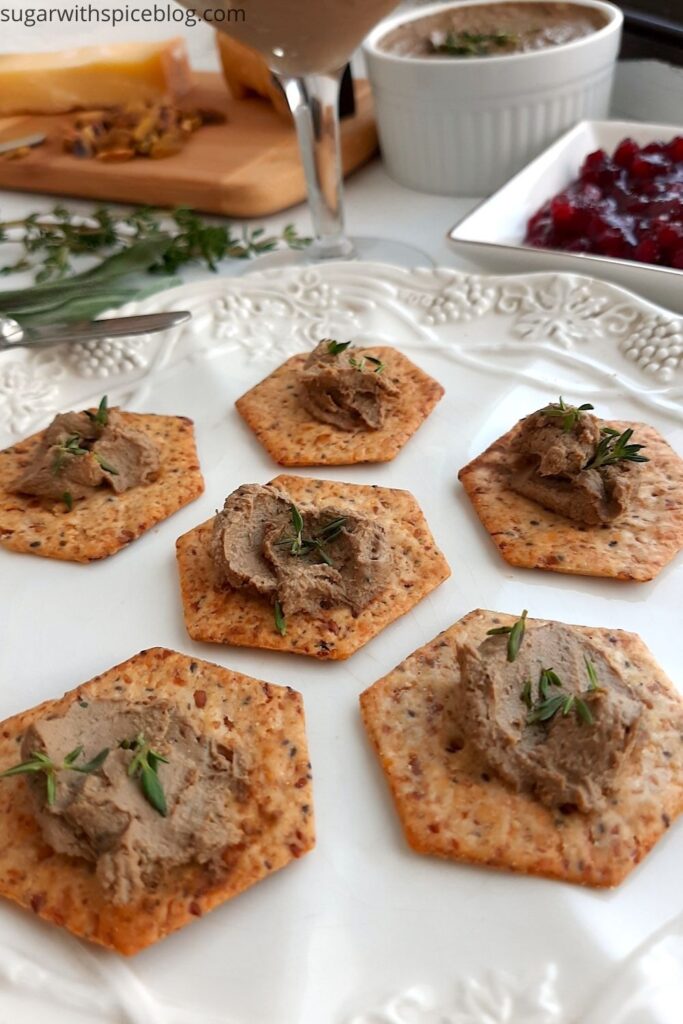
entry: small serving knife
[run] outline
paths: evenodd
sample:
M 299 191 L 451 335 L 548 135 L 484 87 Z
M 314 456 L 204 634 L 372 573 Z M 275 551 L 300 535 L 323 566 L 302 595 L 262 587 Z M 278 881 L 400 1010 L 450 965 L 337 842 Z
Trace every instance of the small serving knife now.
M 191 319 L 192 314 L 187 311 L 174 311 L 163 313 L 113 318 L 94 321 L 84 321 L 40 327 L 22 327 L 16 320 L 0 314 L 0 351 L 20 347 L 39 348 L 77 341 L 148 334 L 161 331 L 181 325 Z
M 46 140 L 47 136 L 43 133 L 37 133 L 28 136 L 0 142 L 0 154 L 10 153 L 17 150 L 27 148 L 33 148 L 43 144 Z

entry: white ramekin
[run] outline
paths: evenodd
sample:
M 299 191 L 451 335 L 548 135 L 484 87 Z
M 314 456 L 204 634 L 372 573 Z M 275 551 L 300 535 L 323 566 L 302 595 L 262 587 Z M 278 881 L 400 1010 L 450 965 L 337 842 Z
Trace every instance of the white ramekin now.
M 377 121 L 383 157 L 389 173 L 399 183 L 418 190 L 449 195 L 484 196 L 495 190 L 555 139 L 579 121 L 607 117 L 623 19 L 620 9 L 602 0 L 572 0 L 579 4 L 603 11 L 609 20 L 603 28 L 572 43 L 528 53 L 461 59 L 445 57 L 405 57 L 382 52 L 377 45 L 383 36 L 396 26 L 452 7 L 471 6 L 484 0 L 467 0 L 463 3 L 435 3 L 385 19 L 366 38 L 364 50 L 375 100 Z

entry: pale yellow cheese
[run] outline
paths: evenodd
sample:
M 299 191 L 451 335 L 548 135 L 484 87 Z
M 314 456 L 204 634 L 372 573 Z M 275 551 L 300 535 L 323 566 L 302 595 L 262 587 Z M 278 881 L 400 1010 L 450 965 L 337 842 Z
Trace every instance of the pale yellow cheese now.
M 60 52 L 0 55 L 0 116 L 19 114 L 54 114 L 80 109 L 99 109 L 137 101 L 156 101 L 164 97 L 177 98 L 190 88 L 190 67 L 184 41 L 178 38 L 159 43 L 120 44 L 73 49 Z

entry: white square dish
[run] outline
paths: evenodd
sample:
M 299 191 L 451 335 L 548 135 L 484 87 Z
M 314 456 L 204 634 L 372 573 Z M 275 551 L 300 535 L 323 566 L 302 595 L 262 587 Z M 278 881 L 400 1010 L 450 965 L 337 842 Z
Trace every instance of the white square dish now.
M 597 255 L 536 248 L 523 242 L 529 217 L 547 201 L 577 177 L 581 164 L 588 153 L 600 148 L 612 151 L 623 137 L 630 136 L 641 144 L 680 134 L 681 128 L 676 126 L 618 121 L 582 121 L 531 162 L 457 224 L 448 234 L 449 241 L 463 255 L 488 270 L 519 273 L 525 271 L 565 271 L 591 275 L 633 290 L 678 312 L 683 312 L 683 271 L 665 267 Z

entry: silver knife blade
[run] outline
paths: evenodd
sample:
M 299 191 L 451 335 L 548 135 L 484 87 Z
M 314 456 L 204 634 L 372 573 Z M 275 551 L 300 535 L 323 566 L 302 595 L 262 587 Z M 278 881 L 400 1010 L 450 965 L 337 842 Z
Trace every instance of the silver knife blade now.
M 46 347 L 59 344 L 78 341 L 153 333 L 181 325 L 191 319 L 192 314 L 187 311 L 172 311 L 162 313 L 113 318 L 94 321 L 83 321 L 60 325 L 40 327 L 26 327 L 16 342 L 11 336 L 3 347 L 12 348 L 23 346 L 28 347 Z
M 41 144 L 45 141 L 47 136 L 43 133 L 37 133 L 20 138 L 0 142 L 0 154 L 8 153 L 21 148 L 27 147 L 31 148 Z

